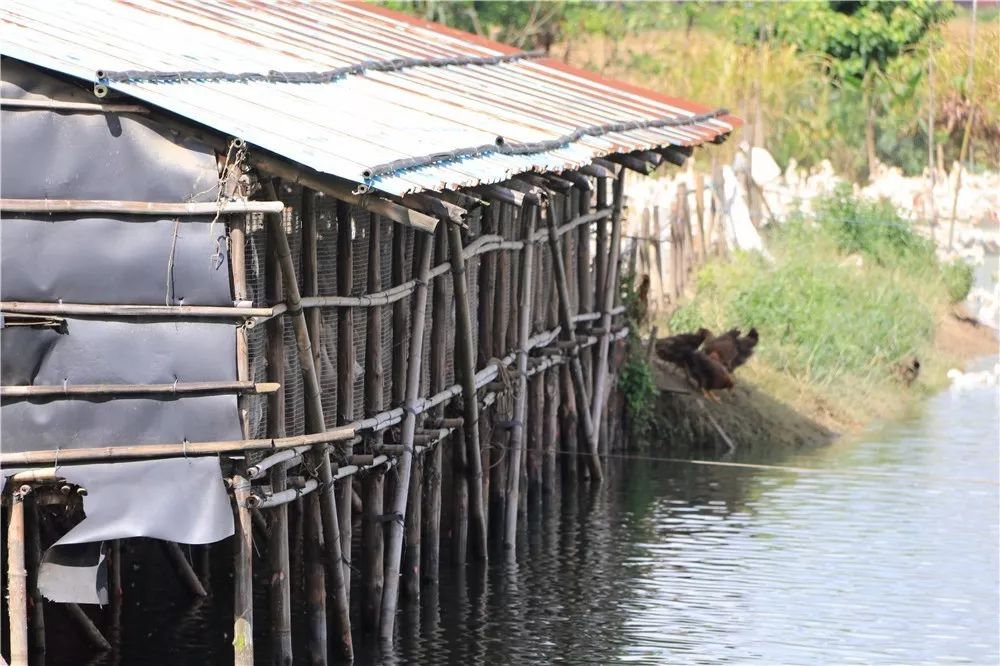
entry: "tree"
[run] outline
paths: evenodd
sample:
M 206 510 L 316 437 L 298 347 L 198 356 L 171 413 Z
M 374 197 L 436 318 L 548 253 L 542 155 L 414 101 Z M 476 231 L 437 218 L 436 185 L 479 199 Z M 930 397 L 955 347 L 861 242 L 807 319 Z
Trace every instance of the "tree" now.
M 772 6 L 773 34 L 779 40 L 793 44 L 803 52 L 818 52 L 826 55 L 825 66 L 836 82 L 860 90 L 865 113 L 865 145 L 870 177 L 874 172 L 877 160 L 875 129 L 877 106 L 876 86 L 892 62 L 913 50 L 935 26 L 953 15 L 952 5 L 928 0 L 911 0 L 907 2 L 892 2 L 885 0 L 832 0 L 826 3 L 791 3 Z

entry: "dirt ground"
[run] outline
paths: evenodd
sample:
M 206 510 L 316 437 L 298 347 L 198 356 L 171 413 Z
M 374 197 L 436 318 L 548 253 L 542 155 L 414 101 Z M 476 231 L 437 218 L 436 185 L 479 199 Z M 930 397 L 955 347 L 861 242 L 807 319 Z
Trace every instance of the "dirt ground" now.
M 779 400 L 746 381 L 738 383 L 732 390 L 721 392 L 719 403 L 709 400 L 693 389 L 680 370 L 671 364 L 653 359 L 654 378 L 660 391 L 655 427 L 657 446 L 665 444 L 674 453 L 722 454 L 730 455 L 732 447 L 741 456 L 750 452 L 758 459 L 772 452 L 777 456 L 797 449 L 825 444 L 840 435 L 856 431 L 868 424 L 823 398 L 821 391 L 799 391 L 799 399 L 794 407 Z M 947 369 L 973 359 L 1000 352 L 996 331 L 969 318 L 966 312 L 957 310 L 940 320 L 935 337 L 934 358 L 921 361 L 928 371 L 943 376 Z M 898 395 L 891 396 L 891 402 L 899 407 L 918 400 L 920 396 L 898 384 Z M 939 377 L 927 380 L 930 386 L 935 386 Z

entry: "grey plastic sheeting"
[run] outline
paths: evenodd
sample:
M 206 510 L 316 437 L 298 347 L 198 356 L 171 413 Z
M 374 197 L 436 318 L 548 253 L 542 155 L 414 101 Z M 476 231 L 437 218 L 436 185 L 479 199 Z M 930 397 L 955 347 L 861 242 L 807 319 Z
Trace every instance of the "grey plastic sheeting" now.
M 225 223 L 211 224 L 211 217 L 183 218 L 181 222 L 148 216 L 119 216 L 115 219 L 92 217 L 75 218 L 67 215 L 23 216 L 4 214 L 0 230 L 0 292 L 4 301 L 53 302 L 104 304 L 194 305 L 232 306 Z
M 119 445 L 164 444 L 209 441 L 238 440 L 242 438 L 236 395 L 211 395 L 159 399 L 149 398 L 121 398 L 97 401 L 78 399 L 63 399 L 47 401 L 18 401 L 3 405 L 0 433 L 4 452 L 100 447 Z
M 134 537 L 149 537 L 187 544 L 204 544 L 219 541 L 234 534 L 234 520 L 228 495 L 223 484 L 218 458 L 179 458 L 108 465 L 81 465 L 60 468 L 59 473 L 71 483 L 85 487 L 88 492 L 83 501 L 86 518 L 61 538 L 46 552 L 39 570 L 38 589 L 53 602 L 104 603 L 107 597 L 106 575 L 102 566 L 104 541 Z M 87 547 L 80 548 L 80 544 L 97 544 Z
M 148 321 L 144 322 L 99 320 L 83 318 L 65 318 L 62 329 L 21 326 L 8 327 L 0 333 L 0 374 L 5 385 L 112 384 L 170 384 L 174 382 L 230 381 L 236 378 L 235 329 L 228 323 L 201 322 Z
M 214 152 L 201 142 L 178 134 L 139 114 L 50 112 L 46 110 L 4 109 L 0 113 L 3 135 L 0 145 L 0 160 L 4 165 L 0 178 L 0 189 L 7 198 L 94 199 L 171 202 L 216 200 L 218 175 Z M 18 99 L 25 98 L 93 102 L 99 101 L 92 95 L 81 95 L 81 89 L 16 60 L 3 58 L 0 97 Z
M 211 224 L 212 216 L 169 218 L 127 215 L 14 215 L 0 222 L 0 297 L 9 301 L 155 305 L 232 305 L 224 220 Z M 215 153 L 205 145 L 137 114 L 74 112 L 6 108 L 0 111 L 0 157 L 3 161 L 0 184 L 4 198 L 99 199 L 160 202 L 215 201 L 218 175 Z M 107 322 L 96 318 L 67 318 L 61 330 L 9 326 L 0 331 L 0 383 L 52 385 L 100 383 L 161 384 L 198 381 L 235 381 L 235 321 L 206 322 L 130 317 Z M 235 394 L 224 395 L 146 396 L 5 400 L 0 408 L 0 435 L 5 452 L 242 439 Z M 91 92 L 44 71 L 10 59 L 2 59 L 0 94 L 5 98 L 95 102 Z

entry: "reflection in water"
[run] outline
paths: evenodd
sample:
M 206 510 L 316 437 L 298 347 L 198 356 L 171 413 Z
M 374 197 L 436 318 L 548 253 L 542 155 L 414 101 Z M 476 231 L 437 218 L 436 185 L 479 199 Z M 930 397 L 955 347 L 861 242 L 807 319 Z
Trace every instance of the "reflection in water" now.
M 922 415 L 787 461 L 789 465 L 832 471 L 817 474 L 628 461 L 620 463 L 605 493 L 553 497 L 523 534 L 517 567 L 494 563 L 488 571 L 485 605 L 469 571 L 443 570 L 434 631 L 412 634 L 404 625 L 395 657 L 401 662 L 453 664 L 540 663 L 678 663 L 791 662 L 998 663 L 1000 478 L 998 396 L 994 386 L 958 395 L 946 393 L 931 401 Z
M 380 655 L 377 646 L 359 640 L 357 663 L 484 664 L 579 663 L 943 663 L 951 661 L 998 664 L 1000 480 L 998 394 L 994 386 L 956 395 L 946 392 L 927 404 L 923 413 L 861 436 L 780 461 L 789 466 L 815 468 L 816 473 L 693 465 L 642 460 L 615 460 L 603 490 L 556 493 L 533 508 L 520 536 L 516 565 L 496 552 L 488 569 L 442 565 L 440 588 L 423 587 L 420 602 L 402 601 L 395 652 Z M 102 663 L 142 664 L 225 663 L 230 660 L 228 560 L 221 552 L 213 573 L 214 595 L 197 609 L 177 586 L 141 594 L 145 605 L 131 605 L 126 589 L 125 644 Z M 255 622 L 258 660 L 268 662 L 266 585 L 258 584 Z M 296 663 L 308 663 L 303 635 L 296 626 Z M 773 455 L 757 454 L 753 462 L 777 462 Z M 50 663 L 64 663 L 50 650 Z

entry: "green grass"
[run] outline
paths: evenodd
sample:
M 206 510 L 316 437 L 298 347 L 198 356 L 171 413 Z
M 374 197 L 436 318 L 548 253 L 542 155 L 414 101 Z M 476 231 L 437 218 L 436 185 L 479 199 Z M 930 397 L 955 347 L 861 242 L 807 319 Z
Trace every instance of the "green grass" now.
M 799 216 L 768 233 L 766 240 L 775 260 L 772 264 L 756 254 L 738 253 L 729 262 L 709 264 L 697 276 L 695 297 L 675 312 L 670 322 L 671 331 L 689 331 L 704 325 L 712 330 L 757 327 L 762 339 L 750 377 L 787 393 L 790 378 L 800 392 L 804 386 L 819 388 L 822 400 L 848 410 L 859 408 L 872 393 L 896 383 L 896 365 L 914 355 L 922 359 L 930 357 L 936 324 L 951 302 L 963 299 L 969 288 L 969 268 L 963 265 L 941 265 L 935 258 L 932 246 L 918 234 L 887 204 L 856 200 L 845 189 L 819 202 L 815 217 Z

